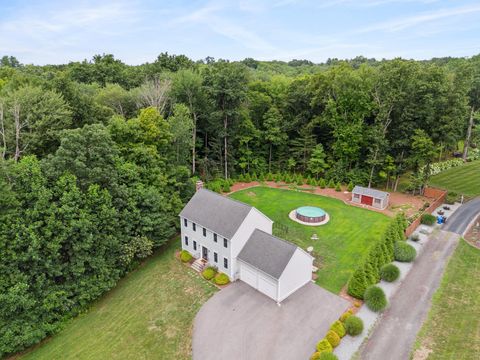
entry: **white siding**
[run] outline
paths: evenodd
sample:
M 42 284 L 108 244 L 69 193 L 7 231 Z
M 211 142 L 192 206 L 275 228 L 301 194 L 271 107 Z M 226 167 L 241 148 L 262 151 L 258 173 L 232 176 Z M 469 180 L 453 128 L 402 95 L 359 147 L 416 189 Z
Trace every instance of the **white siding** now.
M 297 248 L 279 279 L 279 297 L 278 302 L 280 302 L 301 287 L 310 281 L 312 277 L 312 272 L 313 258 L 302 250 Z
M 272 278 L 261 271 L 241 261 L 238 261 L 239 272 L 240 274 L 239 278 L 246 283 L 274 300 L 277 301 L 278 295 L 278 280 Z
M 238 279 L 239 275 L 239 270 L 237 266 L 237 257 L 240 252 L 255 229 L 258 229 L 268 233 L 268 234 L 272 234 L 272 227 L 273 221 L 260 212 L 254 208 L 252 208 L 242 224 L 238 229 L 232 239 L 231 244 L 231 254 L 232 262 L 231 267 L 233 276 L 232 280 Z

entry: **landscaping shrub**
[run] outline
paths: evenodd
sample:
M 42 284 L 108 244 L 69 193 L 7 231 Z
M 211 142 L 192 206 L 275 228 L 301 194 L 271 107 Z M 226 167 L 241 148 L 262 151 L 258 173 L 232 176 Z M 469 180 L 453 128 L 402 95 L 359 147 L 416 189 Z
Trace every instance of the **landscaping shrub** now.
M 445 201 L 448 204 L 453 204 L 458 201 L 459 197 L 457 193 L 455 192 L 448 192 L 446 196 Z
M 341 338 L 343 338 L 344 337 L 346 333 L 344 325 L 338 320 L 331 325 L 330 330 L 334 331 Z
M 436 217 L 434 215 L 428 214 L 423 214 L 421 217 L 421 223 L 427 225 L 431 225 L 435 224 L 436 220 Z
M 329 330 L 327 333 L 325 338 L 326 338 L 333 348 L 337 347 L 339 344 L 341 340 L 339 336 L 335 331 Z
M 354 187 L 354 186 L 353 182 L 350 182 L 347 187 L 347 191 L 352 192 Z
M 318 360 L 338 360 L 338 358 L 335 354 L 328 352 L 322 352 L 324 353 L 320 353 Z
M 390 282 L 397 280 L 400 275 L 400 271 L 398 267 L 396 265 L 392 264 L 386 264 L 381 268 L 380 273 L 381 278 L 385 281 Z
M 321 353 L 319 352 L 315 352 L 315 354 L 314 352 L 310 358 L 310 360 L 319 360 L 320 358 Z
M 339 183 L 341 182 L 337 183 L 335 187 L 335 191 L 340 192 L 341 190 L 341 183 Z
M 326 182 L 324 178 L 322 178 L 318 180 L 318 186 L 323 189 L 326 188 Z
M 340 316 L 339 320 L 343 323 L 345 323 L 346 319 L 354 314 L 353 313 L 351 310 L 349 310 L 347 311 Z
M 182 262 L 186 263 L 192 260 L 192 256 L 188 251 L 184 250 L 182 250 L 180 254 L 180 258 Z
M 404 242 L 399 242 L 398 240 L 395 244 L 394 249 L 394 254 L 395 260 L 402 262 L 410 262 L 414 260 L 416 256 L 416 252 L 415 248 L 408 244 Z
M 227 275 L 223 273 L 219 273 L 215 276 L 214 280 L 215 284 L 220 285 L 225 285 L 229 283 L 230 281 Z
M 331 345 L 328 340 L 324 338 L 318 342 L 316 347 L 318 352 L 320 353 L 325 352 L 332 352 L 333 350 L 332 346 Z
M 421 239 L 420 238 L 419 234 L 415 233 L 416 234 L 412 234 L 409 239 L 412 241 L 417 242 Z
M 329 179 L 331 180 L 329 181 L 327 187 L 330 188 L 335 188 L 336 185 L 333 179 Z
M 350 278 L 348 283 L 347 290 L 348 294 L 354 297 L 359 299 L 363 299 L 364 293 L 369 284 L 367 281 L 365 273 L 364 266 L 360 265 L 355 271 Z
M 226 192 L 227 193 L 231 191 L 231 190 L 230 186 L 228 182 L 224 182 L 222 186 L 222 192 Z
M 202 275 L 206 280 L 210 280 L 215 276 L 217 272 L 215 268 L 211 267 L 208 267 L 203 270 Z
M 362 333 L 364 326 L 362 319 L 356 316 L 352 315 L 346 319 L 345 326 L 346 331 L 348 335 L 352 336 L 356 336 Z
M 251 183 L 252 179 L 249 173 L 248 172 L 245 176 L 245 182 L 249 183 L 250 181 Z
M 378 312 L 384 309 L 387 305 L 387 300 L 384 292 L 379 286 L 372 285 L 366 289 L 364 296 L 365 302 L 369 308 L 373 311 Z

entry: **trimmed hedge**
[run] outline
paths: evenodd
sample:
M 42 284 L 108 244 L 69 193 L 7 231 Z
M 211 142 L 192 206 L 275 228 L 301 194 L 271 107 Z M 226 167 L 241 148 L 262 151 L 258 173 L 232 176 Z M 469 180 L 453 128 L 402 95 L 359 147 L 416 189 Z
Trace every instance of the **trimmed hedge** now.
M 394 254 L 395 260 L 402 262 L 410 262 L 414 260 L 416 256 L 416 252 L 415 248 L 408 244 L 404 242 L 398 242 L 398 240 L 395 244 L 394 249 Z
M 192 260 L 192 256 L 188 251 L 184 250 L 182 250 L 180 254 L 180 258 L 182 262 L 186 263 Z
M 332 352 L 333 350 L 333 348 L 327 339 L 324 338 L 317 343 L 316 348 L 319 353 L 326 352 Z
M 208 267 L 203 270 L 202 275 L 206 280 L 210 280 L 215 277 L 215 276 L 217 272 L 214 267 Z
M 346 319 L 347 319 L 354 314 L 353 313 L 351 310 L 349 310 L 347 311 L 340 316 L 339 320 L 343 323 L 345 323 Z
M 225 285 L 229 283 L 230 281 L 227 275 L 221 272 L 217 274 L 214 279 L 215 284 L 220 285 Z
M 342 338 L 346 335 L 346 331 L 344 326 L 343 323 L 338 320 L 331 325 L 330 330 L 334 331 L 340 338 Z
M 385 295 L 384 291 L 378 286 L 373 285 L 366 289 L 364 296 L 366 305 L 373 311 L 378 312 L 382 310 L 387 306 L 388 302 Z
M 436 223 L 436 218 L 434 215 L 428 214 L 422 214 L 421 219 L 421 224 L 430 225 L 430 226 Z
M 362 319 L 354 315 L 352 315 L 346 319 L 345 326 L 347 334 L 351 336 L 356 336 L 362 333 L 364 326 Z
M 325 337 L 331 345 L 333 348 L 337 347 L 340 343 L 341 340 L 339 335 L 334 331 L 333 330 L 329 330 L 326 335 Z
M 400 275 L 400 271 L 398 267 L 396 265 L 392 264 L 387 264 L 382 267 L 380 271 L 380 275 L 382 279 L 388 282 L 392 282 L 396 280 L 397 280 Z

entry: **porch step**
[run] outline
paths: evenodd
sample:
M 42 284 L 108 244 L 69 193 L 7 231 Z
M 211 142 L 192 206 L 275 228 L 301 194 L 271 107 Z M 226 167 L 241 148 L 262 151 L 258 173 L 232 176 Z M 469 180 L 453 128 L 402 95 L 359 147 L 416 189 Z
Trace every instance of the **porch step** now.
M 200 273 L 201 272 L 202 272 L 205 267 L 207 262 L 203 259 L 202 260 L 201 258 L 196 260 L 192 263 L 191 268 Z

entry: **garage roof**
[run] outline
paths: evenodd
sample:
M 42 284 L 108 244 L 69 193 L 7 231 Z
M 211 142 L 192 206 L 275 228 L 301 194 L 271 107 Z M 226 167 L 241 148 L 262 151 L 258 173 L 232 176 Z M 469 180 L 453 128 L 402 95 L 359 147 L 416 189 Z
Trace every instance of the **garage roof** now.
M 352 192 L 352 193 L 364 195 L 373 197 L 374 198 L 384 199 L 388 197 L 390 193 L 382 191 L 370 188 L 358 186 L 355 186 Z
M 193 196 L 184 208 L 179 215 L 220 235 L 226 238 L 231 239 L 245 219 L 252 207 L 243 203 L 221 195 L 212 191 L 205 189 L 199 189 Z
M 290 260 L 297 248 L 297 246 L 258 229 L 256 228 L 239 254 L 237 258 L 242 261 L 260 270 L 276 279 L 279 279 Z

